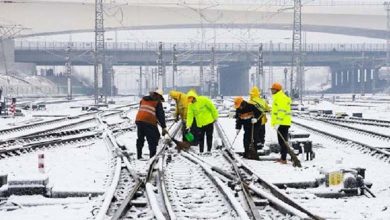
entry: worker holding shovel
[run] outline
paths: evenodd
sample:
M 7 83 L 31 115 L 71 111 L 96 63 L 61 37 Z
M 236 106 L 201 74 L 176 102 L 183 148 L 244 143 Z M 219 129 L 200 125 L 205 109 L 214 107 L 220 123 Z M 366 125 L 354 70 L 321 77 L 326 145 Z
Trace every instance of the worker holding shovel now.
M 280 149 L 281 154 L 281 158 L 276 161 L 286 165 L 287 163 L 286 157 L 288 152 L 292 159 L 294 166 L 301 166 L 300 162 L 292 151 L 288 144 L 288 131 L 291 125 L 291 98 L 289 97 L 283 92 L 281 84 L 277 83 L 273 83 L 271 88 L 273 103 L 272 102 L 271 120 L 271 124 L 277 132 L 278 140 L 281 150 Z
M 256 135 L 258 131 L 259 126 L 255 126 L 255 125 L 262 114 L 254 105 L 247 102 L 241 97 L 236 97 L 234 100 L 234 106 L 236 109 L 236 116 L 235 114 L 236 122 L 236 134 L 238 134 L 243 126 L 244 132 L 244 136 L 243 140 L 244 148 L 244 158 L 253 159 L 258 159 L 257 153 L 256 146 L 259 141 L 258 135 Z

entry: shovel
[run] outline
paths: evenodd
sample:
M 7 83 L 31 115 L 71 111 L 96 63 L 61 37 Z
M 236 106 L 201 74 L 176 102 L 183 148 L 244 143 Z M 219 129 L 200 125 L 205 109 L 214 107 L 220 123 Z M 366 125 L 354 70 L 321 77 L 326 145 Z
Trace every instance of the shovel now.
M 166 133 L 169 139 L 175 143 L 176 144 L 176 148 L 180 151 L 179 152 L 182 150 L 186 150 L 185 151 L 189 149 L 191 145 L 189 142 L 183 141 L 179 141 L 172 137 L 171 136 L 168 131 Z
M 293 162 L 293 166 L 296 167 L 302 167 L 301 163 L 300 161 L 292 150 L 288 143 L 280 132 L 281 131 L 277 130 L 278 135 L 279 135 L 285 144 L 285 145 L 287 148 L 288 153 L 290 156 Z
M 180 153 L 180 150 L 188 150 L 190 148 L 191 144 L 189 142 L 179 141 L 174 138 L 169 134 L 168 130 L 166 130 L 166 135 L 167 133 L 168 138 L 176 144 L 176 147 Z M 161 127 L 161 125 L 157 120 L 157 122 Z

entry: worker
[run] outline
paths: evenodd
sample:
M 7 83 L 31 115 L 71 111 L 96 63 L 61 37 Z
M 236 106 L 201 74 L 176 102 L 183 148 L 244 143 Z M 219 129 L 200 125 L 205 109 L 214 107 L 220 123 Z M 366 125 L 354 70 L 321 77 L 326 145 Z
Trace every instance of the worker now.
M 198 129 L 198 134 L 199 148 L 201 154 L 204 150 L 204 136 L 207 135 L 207 151 L 210 152 L 212 147 L 213 133 L 214 128 L 213 124 L 218 118 L 218 112 L 215 106 L 212 101 L 208 98 L 204 96 L 198 96 L 195 90 L 190 90 L 187 94 L 188 104 L 189 102 L 188 108 L 186 126 L 188 132 L 196 119 L 196 125 Z
M 255 86 L 250 90 L 249 94 L 250 100 L 249 98 L 249 103 L 254 105 L 259 111 L 263 113 L 260 117 L 256 125 L 256 126 L 260 127 L 259 128 L 257 133 L 259 141 L 257 144 L 257 150 L 261 149 L 264 145 L 265 141 L 265 134 L 266 132 L 265 125 L 267 121 L 266 112 L 270 112 L 270 108 L 267 102 L 267 101 L 262 98 L 261 97 L 260 91 L 257 86 Z
M 187 112 L 188 108 L 188 104 L 187 95 L 184 93 L 177 91 L 173 90 L 169 92 L 170 97 L 176 102 L 176 109 L 174 114 L 175 122 L 178 122 L 180 118 L 181 119 L 182 127 L 183 140 L 185 140 L 186 128 Z M 194 122 L 192 128 L 191 126 L 191 131 L 193 134 L 197 134 L 197 132 L 195 128 L 194 129 L 194 125 L 196 125 L 196 122 Z M 195 140 L 191 141 L 194 142 Z
M 283 92 L 281 84 L 277 83 L 274 83 L 271 88 L 273 102 L 272 105 L 271 120 L 271 124 L 277 132 L 278 142 L 280 146 L 281 150 L 281 158 L 277 160 L 279 162 L 283 164 L 287 164 L 286 158 L 288 150 L 288 131 L 291 125 L 291 99 Z
M 162 104 L 164 100 L 163 95 L 163 91 L 160 89 L 150 92 L 150 95 L 142 98 L 136 118 L 137 132 L 137 145 L 136 143 L 137 151 L 137 158 L 142 160 L 142 150 L 144 143 L 146 137 L 149 146 L 150 158 L 152 158 L 156 153 L 158 142 L 160 138 L 160 133 L 156 124 L 160 124 L 162 128 L 162 136 L 168 133 L 166 129 L 165 116 Z
M 243 140 L 244 148 L 244 158 L 256 158 L 258 155 L 250 155 L 249 156 L 250 152 L 249 148 L 251 144 L 255 147 L 259 140 L 257 135 L 259 127 L 254 125 L 258 123 L 258 120 L 262 113 L 254 105 L 247 102 L 241 97 L 236 97 L 234 100 L 234 106 L 236 110 L 235 119 L 236 117 L 236 134 L 237 136 L 243 126 L 244 132 L 244 136 Z

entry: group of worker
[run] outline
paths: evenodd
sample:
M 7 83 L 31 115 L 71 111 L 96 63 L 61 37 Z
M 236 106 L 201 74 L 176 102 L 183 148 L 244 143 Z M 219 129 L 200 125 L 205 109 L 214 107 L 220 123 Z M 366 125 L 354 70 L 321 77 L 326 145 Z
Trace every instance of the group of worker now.
M 183 135 L 190 133 L 196 138 L 190 142 L 199 144 L 199 147 L 201 154 L 204 150 L 204 138 L 206 135 L 207 151 L 210 152 L 212 147 L 214 124 L 218 118 L 218 112 L 212 101 L 207 97 L 198 95 L 194 90 L 190 90 L 187 94 L 177 91 L 170 91 L 169 95 L 176 102 L 175 121 L 177 122 L 181 119 Z M 146 136 L 149 147 L 150 157 L 152 157 L 156 154 L 156 150 L 160 136 L 157 124 L 161 125 L 162 131 L 162 137 L 169 133 L 166 128 L 164 109 L 163 111 L 162 102 L 164 101 L 163 92 L 160 88 L 155 91 L 149 93 L 151 94 L 142 98 L 136 118 L 137 132 L 137 158 L 142 159 L 142 150 Z
M 282 87 L 279 83 L 274 83 L 271 88 L 272 98 L 272 111 L 269 107 L 266 101 L 260 95 L 260 91 L 256 86 L 251 89 L 249 93 L 249 100 L 245 101 L 242 97 L 238 97 L 234 98 L 234 106 L 236 110 L 235 116 L 236 120 L 236 136 L 243 127 L 244 135 L 243 141 L 244 145 L 244 158 L 255 158 L 251 154 L 250 147 L 255 148 L 255 152 L 263 147 L 265 142 L 265 125 L 267 121 L 266 113 L 271 112 L 271 124 L 277 132 L 278 142 L 281 148 L 281 158 L 277 161 L 286 165 L 288 132 L 291 122 L 291 99 L 283 92 Z M 182 126 L 183 140 L 186 139 L 185 134 L 191 133 L 195 137 L 194 140 L 189 140 L 195 145 L 199 145 L 199 151 L 203 154 L 204 148 L 204 139 L 206 135 L 207 151 L 210 152 L 212 147 L 214 124 L 218 118 L 218 113 L 217 109 L 211 100 L 207 97 L 198 95 L 195 90 L 190 90 L 187 94 L 174 90 L 169 92 L 170 97 L 176 102 L 176 108 L 174 116 L 176 123 L 181 119 Z M 158 89 L 150 93 L 150 95 L 142 98 L 136 118 L 137 132 L 137 158 L 142 159 L 142 150 L 146 136 L 149 146 L 150 158 L 155 155 L 160 135 L 157 124 L 162 127 L 162 136 L 168 134 L 166 127 L 164 110 L 161 103 L 164 101 L 162 90 Z
M 276 161 L 283 164 L 287 163 L 286 156 L 287 158 L 288 138 L 288 131 L 291 124 L 291 99 L 283 92 L 281 84 L 277 83 L 274 83 L 271 88 L 273 102 L 272 103 L 272 112 L 265 99 L 261 98 L 259 89 L 256 86 L 251 89 L 249 95 L 249 100 L 245 101 L 242 97 L 236 97 L 234 100 L 234 106 L 236 109 L 235 119 L 236 117 L 236 135 L 238 135 L 242 127 L 244 131 L 244 158 L 248 158 L 253 159 L 258 157 L 252 154 L 263 148 L 265 141 L 265 125 L 267 121 L 266 113 L 271 111 L 271 124 L 277 132 L 278 142 L 280 146 L 281 158 Z M 250 151 L 250 147 L 255 148 L 254 151 Z

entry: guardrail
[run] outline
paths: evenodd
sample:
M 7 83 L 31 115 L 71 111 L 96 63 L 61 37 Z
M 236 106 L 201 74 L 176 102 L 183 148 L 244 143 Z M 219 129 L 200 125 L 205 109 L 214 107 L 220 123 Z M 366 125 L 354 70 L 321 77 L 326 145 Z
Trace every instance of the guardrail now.
M 259 47 L 259 44 L 250 43 L 246 44 L 240 43 L 219 43 L 215 44 L 209 43 L 203 43 L 205 44 L 191 42 L 189 43 L 180 43 L 166 42 L 168 43 L 163 43 L 164 51 L 171 50 L 175 44 L 177 50 L 186 51 L 209 51 L 214 46 L 215 50 L 220 51 L 258 51 Z M 303 45 L 303 51 L 310 52 L 386 52 L 386 44 L 379 43 L 347 44 L 321 44 L 311 43 Z M 15 41 L 15 50 L 66 50 L 68 49 L 73 50 L 94 51 L 94 42 L 51 42 L 29 41 Z M 134 42 L 106 42 L 104 47 L 108 50 L 123 51 L 157 51 L 159 43 L 157 42 L 144 42 L 140 43 Z M 263 45 L 263 51 L 284 52 L 292 51 L 292 45 L 289 43 L 268 43 Z

